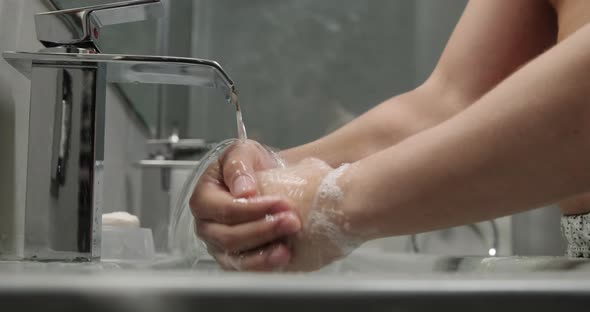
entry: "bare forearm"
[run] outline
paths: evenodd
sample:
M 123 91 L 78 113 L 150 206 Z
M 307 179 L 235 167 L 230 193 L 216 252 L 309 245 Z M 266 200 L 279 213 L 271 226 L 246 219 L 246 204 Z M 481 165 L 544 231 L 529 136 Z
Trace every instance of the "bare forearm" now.
M 332 134 L 311 143 L 285 151 L 282 155 L 288 160 L 297 161 L 307 157 L 320 158 L 334 167 L 346 162 L 353 162 L 389 147 L 417 133 L 441 123 L 472 103 L 523 64 L 541 53 L 554 43 L 553 11 L 549 5 L 543 1 L 527 0 L 518 2 L 492 1 L 473 1 L 469 3 L 430 79 L 423 85 L 415 90 L 389 100 Z M 530 35 L 530 29 L 535 30 L 535 36 Z
M 418 88 L 388 100 L 349 123 L 333 133 L 310 143 L 281 152 L 281 156 L 289 162 L 296 162 L 309 157 L 319 158 L 336 167 L 343 163 L 351 163 L 387 148 L 413 135 L 438 124 L 449 118 L 466 106 L 465 100 L 450 92 L 435 82 L 428 82 Z
M 514 74 L 468 109 L 440 125 L 417 135 L 395 146 L 360 161 L 351 173 L 345 205 L 356 214 L 356 227 L 360 229 L 373 228 L 372 237 L 413 233 L 493 218 L 540 206 L 590 189 L 590 106 L 588 102 L 590 95 L 590 27 L 585 27 L 580 32 Z

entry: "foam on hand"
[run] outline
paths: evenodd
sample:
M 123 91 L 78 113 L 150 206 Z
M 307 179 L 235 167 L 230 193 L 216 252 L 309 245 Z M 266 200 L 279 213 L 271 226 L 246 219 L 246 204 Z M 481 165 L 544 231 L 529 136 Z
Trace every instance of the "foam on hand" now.
M 318 188 L 307 223 L 310 232 L 323 235 L 331 241 L 341 252 L 343 256 L 348 255 L 363 242 L 359 238 L 351 236 L 348 232 L 349 219 L 341 210 L 335 209 L 344 198 L 344 194 L 338 183 L 339 178 L 352 166 L 349 164 L 343 164 L 338 168 L 329 172 L 323 179 Z

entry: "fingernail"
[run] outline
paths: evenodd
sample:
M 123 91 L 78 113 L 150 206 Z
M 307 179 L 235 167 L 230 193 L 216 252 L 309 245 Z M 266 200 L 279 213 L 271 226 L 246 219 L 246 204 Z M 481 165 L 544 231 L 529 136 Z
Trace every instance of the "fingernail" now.
M 268 261 L 271 266 L 276 267 L 281 267 L 285 266 L 289 263 L 290 257 L 288 251 L 284 248 L 277 247 L 272 250 L 268 257 Z
M 255 188 L 254 182 L 252 178 L 249 176 L 245 175 L 241 175 L 234 180 L 233 186 L 234 196 L 239 196 L 244 194 L 250 191 Z

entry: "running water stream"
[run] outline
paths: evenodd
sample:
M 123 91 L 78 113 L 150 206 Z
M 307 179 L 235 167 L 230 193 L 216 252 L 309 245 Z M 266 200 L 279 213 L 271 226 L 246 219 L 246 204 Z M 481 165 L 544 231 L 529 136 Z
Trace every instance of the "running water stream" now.
M 236 110 L 236 116 L 237 126 L 238 138 L 243 144 L 247 139 L 247 134 L 245 126 L 243 121 L 241 108 L 239 102 L 238 97 L 236 92 L 232 92 L 229 99 L 230 103 L 231 104 L 235 106 Z
M 236 111 L 237 134 L 238 138 L 224 141 L 220 143 L 202 158 L 198 166 L 194 169 L 185 182 L 177 197 L 175 202 L 171 208 L 173 217 L 169 226 L 169 243 L 170 247 L 173 252 L 195 257 L 197 259 L 204 254 L 206 249 L 197 242 L 199 242 L 194 235 L 194 221 L 190 210 L 189 203 L 191 195 L 199 179 L 209 166 L 217 160 L 229 146 L 238 142 L 245 142 L 247 139 L 247 132 L 243 121 L 241 108 L 239 102 L 237 92 L 231 92 L 228 99 L 229 103 L 235 107 Z

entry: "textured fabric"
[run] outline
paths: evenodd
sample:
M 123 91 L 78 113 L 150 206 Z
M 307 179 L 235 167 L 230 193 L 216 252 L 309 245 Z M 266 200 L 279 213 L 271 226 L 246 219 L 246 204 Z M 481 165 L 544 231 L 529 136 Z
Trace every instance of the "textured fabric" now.
M 571 257 L 582 258 L 590 258 L 590 214 L 584 214 L 582 215 L 578 215 L 562 216 L 561 225 L 562 232 L 568 243 L 567 255 Z

